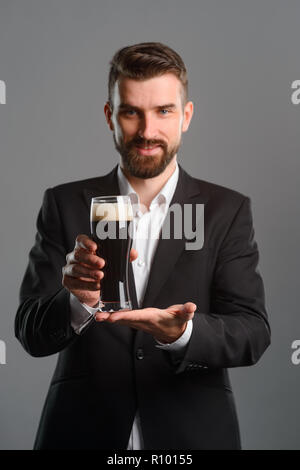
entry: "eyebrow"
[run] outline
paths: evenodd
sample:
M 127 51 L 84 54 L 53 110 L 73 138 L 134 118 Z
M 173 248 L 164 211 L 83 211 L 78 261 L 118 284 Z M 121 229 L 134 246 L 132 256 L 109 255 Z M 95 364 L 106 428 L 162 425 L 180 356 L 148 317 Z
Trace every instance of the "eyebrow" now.
M 129 104 L 127 103 L 120 103 L 119 108 L 120 110 L 129 109 L 139 110 L 141 109 L 137 107 Z M 164 108 L 172 109 L 176 109 L 176 104 L 172 103 L 166 103 L 168 104 L 161 105 L 154 107 L 157 109 L 166 109 Z

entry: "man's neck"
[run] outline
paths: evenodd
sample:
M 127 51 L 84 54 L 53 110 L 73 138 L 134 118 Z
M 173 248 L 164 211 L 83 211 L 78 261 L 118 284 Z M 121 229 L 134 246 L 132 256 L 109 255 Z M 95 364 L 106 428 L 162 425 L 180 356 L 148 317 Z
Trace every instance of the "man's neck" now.
M 136 177 L 131 175 L 123 168 L 122 163 L 120 163 L 122 170 L 129 182 L 133 189 L 135 190 L 139 197 L 140 203 L 145 206 L 149 209 L 151 202 L 164 186 L 175 170 L 176 166 L 176 160 L 177 156 L 175 155 L 171 162 L 170 162 L 162 173 L 155 177 L 145 179 Z

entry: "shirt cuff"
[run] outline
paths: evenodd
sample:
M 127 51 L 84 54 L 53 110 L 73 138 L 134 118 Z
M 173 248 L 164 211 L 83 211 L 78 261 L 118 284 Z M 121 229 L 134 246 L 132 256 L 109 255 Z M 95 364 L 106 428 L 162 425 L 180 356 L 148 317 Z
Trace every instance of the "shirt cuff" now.
M 180 351 L 184 349 L 184 348 L 188 343 L 190 339 L 192 332 L 193 326 L 193 322 L 194 321 L 190 320 L 187 322 L 187 326 L 183 334 L 175 341 L 171 343 L 162 343 L 157 340 L 155 340 L 158 344 L 154 345 L 158 348 L 167 350 L 172 351 Z
M 77 297 L 70 293 L 70 297 L 71 319 L 71 325 L 74 330 L 76 334 L 80 335 L 83 330 L 94 320 L 95 313 L 99 310 L 98 307 L 94 308 L 80 302 Z

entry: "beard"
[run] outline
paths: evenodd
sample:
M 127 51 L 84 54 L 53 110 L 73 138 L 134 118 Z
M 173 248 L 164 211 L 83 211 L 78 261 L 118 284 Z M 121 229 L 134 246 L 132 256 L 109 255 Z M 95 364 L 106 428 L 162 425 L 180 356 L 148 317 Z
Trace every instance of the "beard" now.
M 122 160 L 123 168 L 132 176 L 144 179 L 152 178 L 162 173 L 177 153 L 181 143 L 180 141 L 175 145 L 169 148 L 165 142 L 157 140 L 146 140 L 141 138 L 137 138 L 127 143 L 122 142 L 118 144 L 115 137 L 115 133 L 113 133 L 114 144 L 116 149 L 120 155 Z M 145 156 L 138 153 L 135 147 L 136 146 L 147 146 L 160 145 L 161 152 L 154 155 Z

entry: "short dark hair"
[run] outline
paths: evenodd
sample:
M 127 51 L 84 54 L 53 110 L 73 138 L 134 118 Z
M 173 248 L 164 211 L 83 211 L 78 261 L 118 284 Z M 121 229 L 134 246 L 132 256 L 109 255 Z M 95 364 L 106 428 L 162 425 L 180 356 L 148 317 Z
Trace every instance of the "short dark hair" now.
M 110 62 L 110 66 L 108 82 L 108 98 L 111 108 L 113 108 L 113 102 L 112 98 L 114 86 L 117 81 L 120 77 L 124 77 L 139 80 L 143 80 L 162 75 L 166 73 L 172 73 L 178 78 L 182 85 L 182 100 L 183 106 L 186 104 L 188 95 L 188 84 L 186 67 L 182 59 L 177 52 L 166 45 L 159 42 L 144 42 L 119 49 L 115 54 Z

